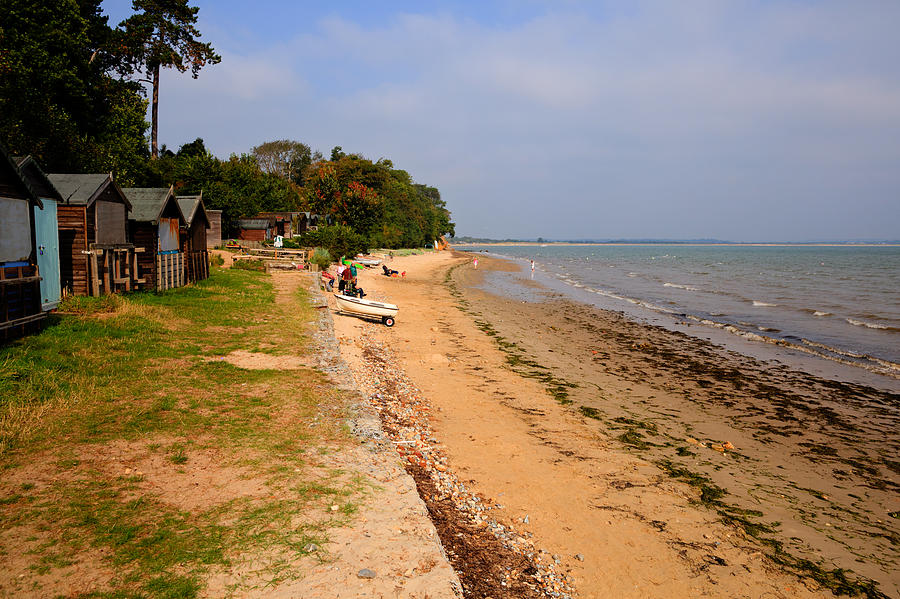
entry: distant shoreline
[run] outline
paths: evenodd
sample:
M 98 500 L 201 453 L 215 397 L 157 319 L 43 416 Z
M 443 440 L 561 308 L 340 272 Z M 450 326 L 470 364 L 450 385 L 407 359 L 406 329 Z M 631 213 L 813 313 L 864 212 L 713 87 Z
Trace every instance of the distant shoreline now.
M 696 242 L 533 242 L 524 241 L 520 242 L 503 242 L 451 243 L 452 248 L 462 248 L 474 246 L 490 246 L 494 247 L 515 246 L 533 246 L 537 247 L 556 246 L 682 246 L 737 247 L 900 247 L 900 242 L 878 243 L 857 243 L 851 242 L 841 243 L 837 242 L 829 243 L 795 243 L 733 242 L 710 243 Z

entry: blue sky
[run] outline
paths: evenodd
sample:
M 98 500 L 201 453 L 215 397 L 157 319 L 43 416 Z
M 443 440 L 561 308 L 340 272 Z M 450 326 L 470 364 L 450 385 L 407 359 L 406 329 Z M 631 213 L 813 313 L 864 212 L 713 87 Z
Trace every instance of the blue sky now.
M 533 238 L 716 238 L 743 241 L 791 241 L 900 238 L 900 35 L 900 3 L 893 1 L 830 1 L 718 0 L 583 2 L 578 0 L 455 2 L 318 2 L 198 0 L 201 32 L 224 59 L 202 71 L 198 80 L 170 71 L 163 73 L 160 102 L 160 141 L 173 148 L 200 136 L 218 157 L 243 152 L 264 141 L 285 138 L 300 140 L 327 155 L 335 144 L 373 159 L 389 158 L 420 182 L 438 187 L 452 212 L 458 235 Z M 130 14 L 130 0 L 107 0 L 102 4 L 113 24 Z

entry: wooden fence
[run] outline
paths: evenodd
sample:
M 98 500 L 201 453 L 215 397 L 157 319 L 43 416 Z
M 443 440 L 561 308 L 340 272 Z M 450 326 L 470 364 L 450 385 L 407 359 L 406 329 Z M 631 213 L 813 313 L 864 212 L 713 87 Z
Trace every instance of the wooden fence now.
M 180 252 L 174 252 L 172 253 L 158 253 L 156 259 L 156 274 L 157 290 L 165 290 L 180 287 L 185 285 L 185 263 L 184 254 Z
M 125 246 L 118 245 L 106 246 L 94 244 L 88 252 L 88 270 L 89 294 L 93 296 L 135 290 L 138 286 L 146 283 L 146 279 L 139 276 L 138 261 L 138 254 L 143 253 L 145 248 L 135 248 L 129 245 Z
M 209 276 L 209 255 L 207 250 L 200 250 L 186 253 L 186 280 L 190 282 L 207 279 Z
M 27 263 L 7 263 L 0 265 L 0 341 L 24 334 L 28 327 L 46 318 L 46 313 L 41 309 L 40 282 L 40 276 L 35 267 Z

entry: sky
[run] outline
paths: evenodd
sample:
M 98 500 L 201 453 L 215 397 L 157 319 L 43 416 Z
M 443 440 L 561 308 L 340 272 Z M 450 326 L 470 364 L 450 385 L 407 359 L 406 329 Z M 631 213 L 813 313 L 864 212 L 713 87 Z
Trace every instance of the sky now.
M 219 158 L 249 152 L 253 146 L 275 139 L 297 139 L 328 156 L 334 145 L 372 159 L 387 158 L 419 182 L 437 187 L 452 213 L 457 236 L 532 239 L 712 238 L 739 241 L 900 240 L 900 3 L 895 0 L 678 0 L 643 1 L 520 0 L 372 2 L 368 1 L 192 0 L 200 8 L 198 29 L 222 57 L 222 63 L 204 68 L 197 79 L 170 69 L 161 75 L 159 140 L 173 149 L 200 136 Z M 132 13 L 130 0 L 104 0 L 102 7 L 114 25 Z

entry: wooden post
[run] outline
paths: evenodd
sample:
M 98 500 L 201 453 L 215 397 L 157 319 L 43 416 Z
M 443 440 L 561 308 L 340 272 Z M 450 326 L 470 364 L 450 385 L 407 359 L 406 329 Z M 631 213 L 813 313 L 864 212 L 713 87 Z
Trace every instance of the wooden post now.
M 118 293 L 119 289 L 119 285 L 121 281 L 120 264 L 120 250 L 114 250 L 112 258 L 113 260 L 113 291 Z
M 156 290 L 162 290 L 161 284 L 162 262 L 162 256 L 159 254 L 157 254 L 156 259 Z
M 95 252 L 91 250 L 88 257 L 89 263 L 89 267 L 87 271 L 88 285 L 88 293 L 93 296 L 100 296 L 100 291 L 99 287 L 100 281 L 99 276 L 97 256 Z
M 105 252 L 102 250 L 98 250 L 101 252 L 103 269 L 103 282 L 105 290 L 104 293 L 110 293 L 110 282 L 109 260 L 109 256 L 110 252 Z
M 132 287 L 131 257 L 133 253 L 133 248 L 128 248 L 125 252 L 125 269 L 126 281 L 125 285 L 126 291 L 131 291 Z

